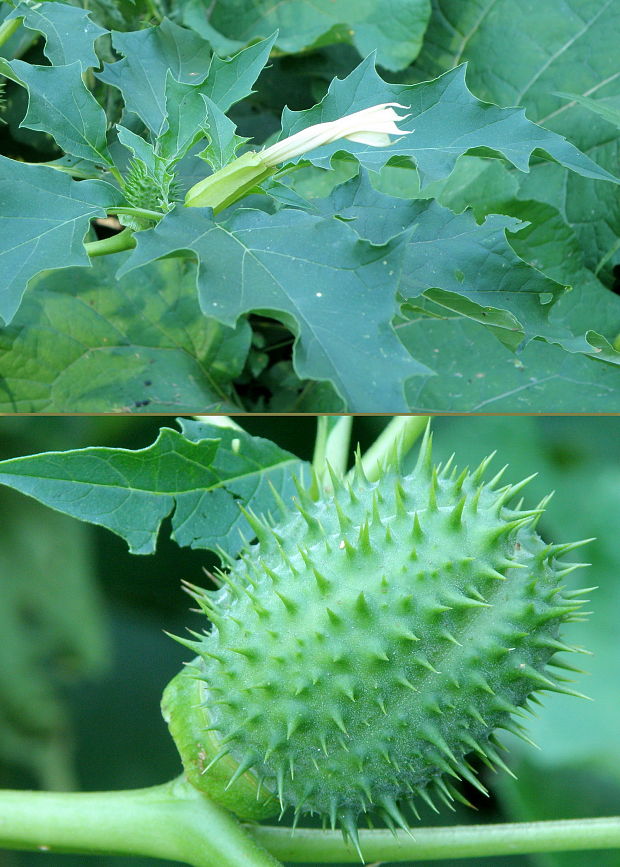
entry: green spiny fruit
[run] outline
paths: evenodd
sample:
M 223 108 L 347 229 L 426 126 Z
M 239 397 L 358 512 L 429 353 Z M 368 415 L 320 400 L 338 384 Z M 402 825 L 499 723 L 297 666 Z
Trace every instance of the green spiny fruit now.
M 167 212 L 180 195 L 180 188 L 173 174 L 167 169 L 164 161 L 160 158 L 156 158 L 153 172 L 140 158 L 135 158 L 130 161 L 128 172 L 124 180 L 124 193 L 127 204 L 132 207 L 161 212 Z M 152 221 L 142 217 L 124 214 L 119 216 L 120 223 L 136 230 L 147 228 L 152 225 Z
M 192 782 L 246 818 L 259 818 L 292 806 L 296 821 L 303 812 L 319 814 L 356 843 L 360 813 L 378 814 L 390 826 L 408 827 L 400 808 L 405 804 L 417 815 L 416 802 L 464 800 L 453 784 L 462 778 L 485 792 L 469 760 L 475 755 L 488 766 L 505 768 L 494 731 L 501 727 L 524 737 L 522 726 L 513 720 L 542 689 L 578 695 L 549 666 L 572 667 L 554 659 L 556 652 L 575 650 L 559 640 L 560 624 L 573 619 L 583 601 L 562 587 L 562 578 L 578 566 L 557 559 L 584 542 L 548 546 L 534 530 L 547 500 L 531 511 L 512 501 L 528 480 L 498 488 L 501 472 L 489 482 L 482 480 L 490 458 L 472 472 L 432 466 L 430 438 L 426 437 L 414 472 L 403 476 L 394 457 L 376 482 L 366 480 L 359 464 L 351 485 L 332 474 L 332 493 L 313 484 L 314 497 L 298 484 L 298 499 L 276 521 L 245 514 L 259 543 L 245 546 L 238 559 L 227 558 L 219 591 L 191 591 L 214 626 L 209 633 L 180 640 L 198 656 L 172 683 L 164 696 L 164 711 Z

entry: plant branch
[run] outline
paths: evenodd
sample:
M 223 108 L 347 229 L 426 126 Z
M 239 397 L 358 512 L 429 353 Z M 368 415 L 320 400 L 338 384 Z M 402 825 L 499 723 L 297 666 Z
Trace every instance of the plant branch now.
M 145 789 L 113 792 L 75 793 L 0 791 L 0 847 L 33 851 L 143 856 L 184 862 L 193 867 L 278 867 L 279 862 L 249 835 L 231 813 L 216 805 L 180 777 L 163 785 Z
M 338 474 L 344 475 L 347 465 L 353 417 L 349 415 L 339 417 L 327 416 L 317 416 L 317 430 L 312 464 L 317 477 L 326 490 L 330 490 L 331 481 L 327 467 L 328 463 Z
M 134 248 L 137 245 L 131 229 L 126 228 L 119 233 L 104 239 L 84 243 L 87 254 L 91 257 L 110 254 Z
M 412 829 L 413 838 L 398 830 L 394 835 L 388 830 L 359 831 L 361 850 L 366 861 L 418 861 L 568 851 L 599 850 L 620 848 L 620 816 L 605 818 L 581 819 Z M 359 856 L 354 848 L 345 842 L 339 832 L 297 829 L 292 837 L 290 829 L 279 827 L 255 826 L 248 829 L 252 836 L 281 860 L 317 864 L 326 863 L 359 862 Z
M 113 215 L 124 214 L 133 215 L 139 217 L 143 217 L 156 222 L 160 221 L 165 215 L 164 213 L 148 209 L 126 206 L 128 207 L 122 207 L 108 208 L 106 213 Z
M 419 416 L 397 416 L 391 420 L 379 436 L 362 457 L 362 467 L 368 479 L 374 481 L 378 479 L 386 460 L 395 448 L 401 450 L 403 455 L 408 452 L 425 429 L 428 422 L 428 416 L 417 415 Z

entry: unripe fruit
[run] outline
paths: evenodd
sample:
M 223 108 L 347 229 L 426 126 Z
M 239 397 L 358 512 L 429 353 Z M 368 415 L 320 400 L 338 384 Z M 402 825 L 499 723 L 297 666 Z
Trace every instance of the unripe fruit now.
M 190 778 L 217 799 L 225 787 L 214 776 L 219 765 L 233 760 L 230 791 L 245 777 L 249 793 L 254 785 L 253 815 L 243 793 L 232 809 L 249 818 L 292 806 L 296 821 L 302 813 L 318 813 L 356 842 L 360 813 L 374 813 L 391 825 L 408 826 L 401 810 L 404 803 L 416 813 L 416 802 L 463 800 L 453 783 L 462 777 L 485 792 L 467 757 L 478 756 L 486 765 L 504 767 L 493 731 L 499 727 L 522 735 L 511 715 L 522 711 L 532 694 L 542 689 L 575 694 L 548 666 L 571 667 L 551 660 L 558 651 L 573 650 L 558 639 L 561 622 L 573 619 L 581 601 L 561 587 L 562 578 L 576 567 L 558 562 L 557 557 L 583 543 L 546 545 L 534 530 L 546 501 L 530 512 L 511 502 L 527 481 L 498 488 L 500 473 L 490 482 L 482 481 L 489 458 L 472 473 L 431 466 L 430 438 L 425 438 L 415 471 L 403 477 L 394 458 L 376 482 L 367 481 L 359 465 L 352 484 L 332 476 L 333 492 L 312 496 L 299 485 L 299 499 L 276 521 L 247 515 L 259 543 L 246 546 L 236 561 L 229 558 L 219 591 L 193 591 L 196 599 L 213 624 L 211 632 L 183 641 L 198 657 L 178 678 L 194 683 L 192 701 L 178 701 L 171 691 L 165 700 L 166 715 L 193 721 L 197 739 L 176 740 L 186 767 L 203 770 Z M 265 804 L 265 793 L 276 797 Z

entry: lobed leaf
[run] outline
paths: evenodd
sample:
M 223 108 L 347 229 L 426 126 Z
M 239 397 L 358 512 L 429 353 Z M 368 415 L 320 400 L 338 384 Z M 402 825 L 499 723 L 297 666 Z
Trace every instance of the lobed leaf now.
M 292 473 L 302 473 L 303 463 L 293 455 L 268 441 L 237 430 L 225 429 L 198 422 L 182 421 L 182 433 L 162 427 L 155 443 L 137 451 L 104 447 L 94 447 L 62 452 L 49 452 L 0 462 L 0 483 L 20 491 L 57 510 L 81 520 L 105 527 L 126 540 L 132 553 L 147 554 L 154 552 L 161 521 L 171 515 L 172 537 L 180 546 L 217 549 L 218 545 L 234 555 L 242 546 L 242 534 L 252 539 L 252 532 L 238 505 L 262 512 L 277 508 L 269 482 L 284 499 L 293 494 Z
M 45 36 L 44 54 L 54 66 L 70 64 L 78 60 L 84 69 L 99 66 L 99 60 L 93 46 L 97 39 L 108 31 L 91 20 L 91 11 L 61 2 L 39 2 L 35 4 L 22 1 L 6 16 L 5 21 L 21 18 L 25 27 L 39 32 Z
M 299 210 L 285 209 L 274 215 L 251 209 L 237 209 L 225 222 L 213 222 L 210 209 L 178 208 L 167 215 L 154 229 L 139 234 L 136 248 L 118 274 L 122 274 L 168 254 L 183 250 L 194 252 L 199 262 L 197 285 L 202 312 L 232 326 L 242 314 L 255 310 L 283 321 L 296 335 L 294 362 L 299 377 L 331 381 L 351 409 L 368 412 L 380 406 L 387 411 L 406 410 L 402 389 L 405 378 L 428 371 L 408 356 L 389 323 L 396 312 L 395 291 L 402 250 L 400 238 L 379 245 L 363 240 L 342 220 L 314 216 Z
M 282 118 L 282 137 L 292 135 L 316 123 L 326 122 L 380 103 L 398 102 L 410 116 L 399 122 L 399 128 L 408 132 L 388 147 L 380 148 L 342 140 L 315 149 L 290 161 L 308 160 L 314 165 L 328 169 L 335 153 L 343 150 L 351 154 L 366 168 L 378 172 L 393 156 L 410 157 L 418 169 L 421 185 L 446 177 L 451 173 L 459 156 L 474 149 L 482 148 L 500 153 L 519 170 L 528 173 L 530 159 L 534 151 L 542 150 L 558 163 L 583 176 L 620 183 L 619 179 L 595 163 L 564 138 L 529 121 L 522 108 L 503 108 L 483 102 L 473 95 L 465 83 L 465 66 L 457 67 L 430 81 L 414 85 L 388 84 L 376 73 L 373 57 L 369 56 L 343 80 L 334 79 L 321 103 L 305 111 L 284 110 Z
M 124 99 L 126 111 L 137 114 L 155 136 L 165 132 L 167 123 L 166 96 L 166 83 L 169 76 L 181 85 L 196 88 L 195 93 L 204 93 L 211 97 L 225 110 L 252 92 L 252 86 L 267 61 L 274 37 L 262 41 L 226 60 L 212 55 L 210 44 L 196 33 L 181 27 L 166 19 L 159 26 L 128 33 L 113 32 L 112 39 L 114 47 L 124 57 L 117 62 L 104 64 L 103 72 L 96 74 L 100 80 L 119 89 Z
M 0 218 L 0 315 L 7 324 L 16 313 L 28 283 L 35 275 L 43 271 L 91 264 L 82 242 L 92 218 L 105 216 L 107 208 L 121 203 L 122 197 L 119 191 L 106 182 L 97 180 L 74 181 L 66 174 L 50 167 L 25 164 L 0 156 L 0 180 L 3 190 L 3 205 Z
M 82 66 L 79 60 L 66 66 L 39 66 L 26 63 L 20 60 L 14 60 L 6 64 L 13 72 L 16 81 L 27 87 L 29 96 L 27 112 L 20 125 L 29 129 L 46 132 L 53 136 L 59 146 L 67 153 L 79 158 L 110 166 L 113 162 L 107 146 L 106 134 L 107 124 L 105 112 L 82 81 Z
M 397 287 L 399 295 L 410 301 L 423 294 L 451 309 L 483 322 L 508 329 L 515 337 L 506 339 L 516 348 L 523 338 L 543 337 L 556 340 L 558 327 L 549 322 L 550 301 L 563 294 L 563 287 L 520 260 L 506 239 L 506 231 L 521 225 L 517 219 L 491 214 L 480 226 L 468 212 L 457 215 L 432 200 L 405 200 L 386 195 L 373 188 L 366 173 L 334 189 L 330 197 L 315 204 L 325 213 L 335 214 L 348 221 L 357 233 L 376 244 L 383 243 L 411 225 L 414 229 L 407 240 Z M 509 316 L 492 316 L 496 311 L 507 311 Z
M 536 7 L 536 28 L 531 27 L 528 7 L 505 0 L 497 0 L 491 6 L 484 0 L 463 3 L 458 0 L 434 0 L 434 8 L 426 42 L 416 65 L 418 79 L 438 74 L 456 63 L 468 61 L 468 81 L 475 93 L 482 98 L 503 105 L 524 105 L 529 116 L 538 123 L 566 137 L 607 171 L 617 174 L 620 163 L 620 130 L 608 120 L 596 117 L 577 100 L 568 101 L 557 92 L 570 92 L 616 109 L 620 95 L 620 76 L 616 59 L 618 34 L 620 27 L 620 7 L 615 0 L 542 0 Z M 580 177 L 553 163 L 539 162 L 521 181 L 520 197 L 544 201 L 557 208 L 562 216 L 575 230 L 585 253 L 585 264 L 596 273 L 619 258 L 620 200 L 615 187 L 595 183 L 586 176 Z

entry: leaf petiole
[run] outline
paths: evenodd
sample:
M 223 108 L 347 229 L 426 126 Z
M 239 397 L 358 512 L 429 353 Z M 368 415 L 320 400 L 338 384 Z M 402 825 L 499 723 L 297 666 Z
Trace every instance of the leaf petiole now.
M 112 215 L 125 214 L 143 217 L 150 220 L 157 221 L 161 220 L 165 215 L 164 213 L 157 211 L 136 207 L 123 206 L 121 207 L 107 208 L 107 213 Z

